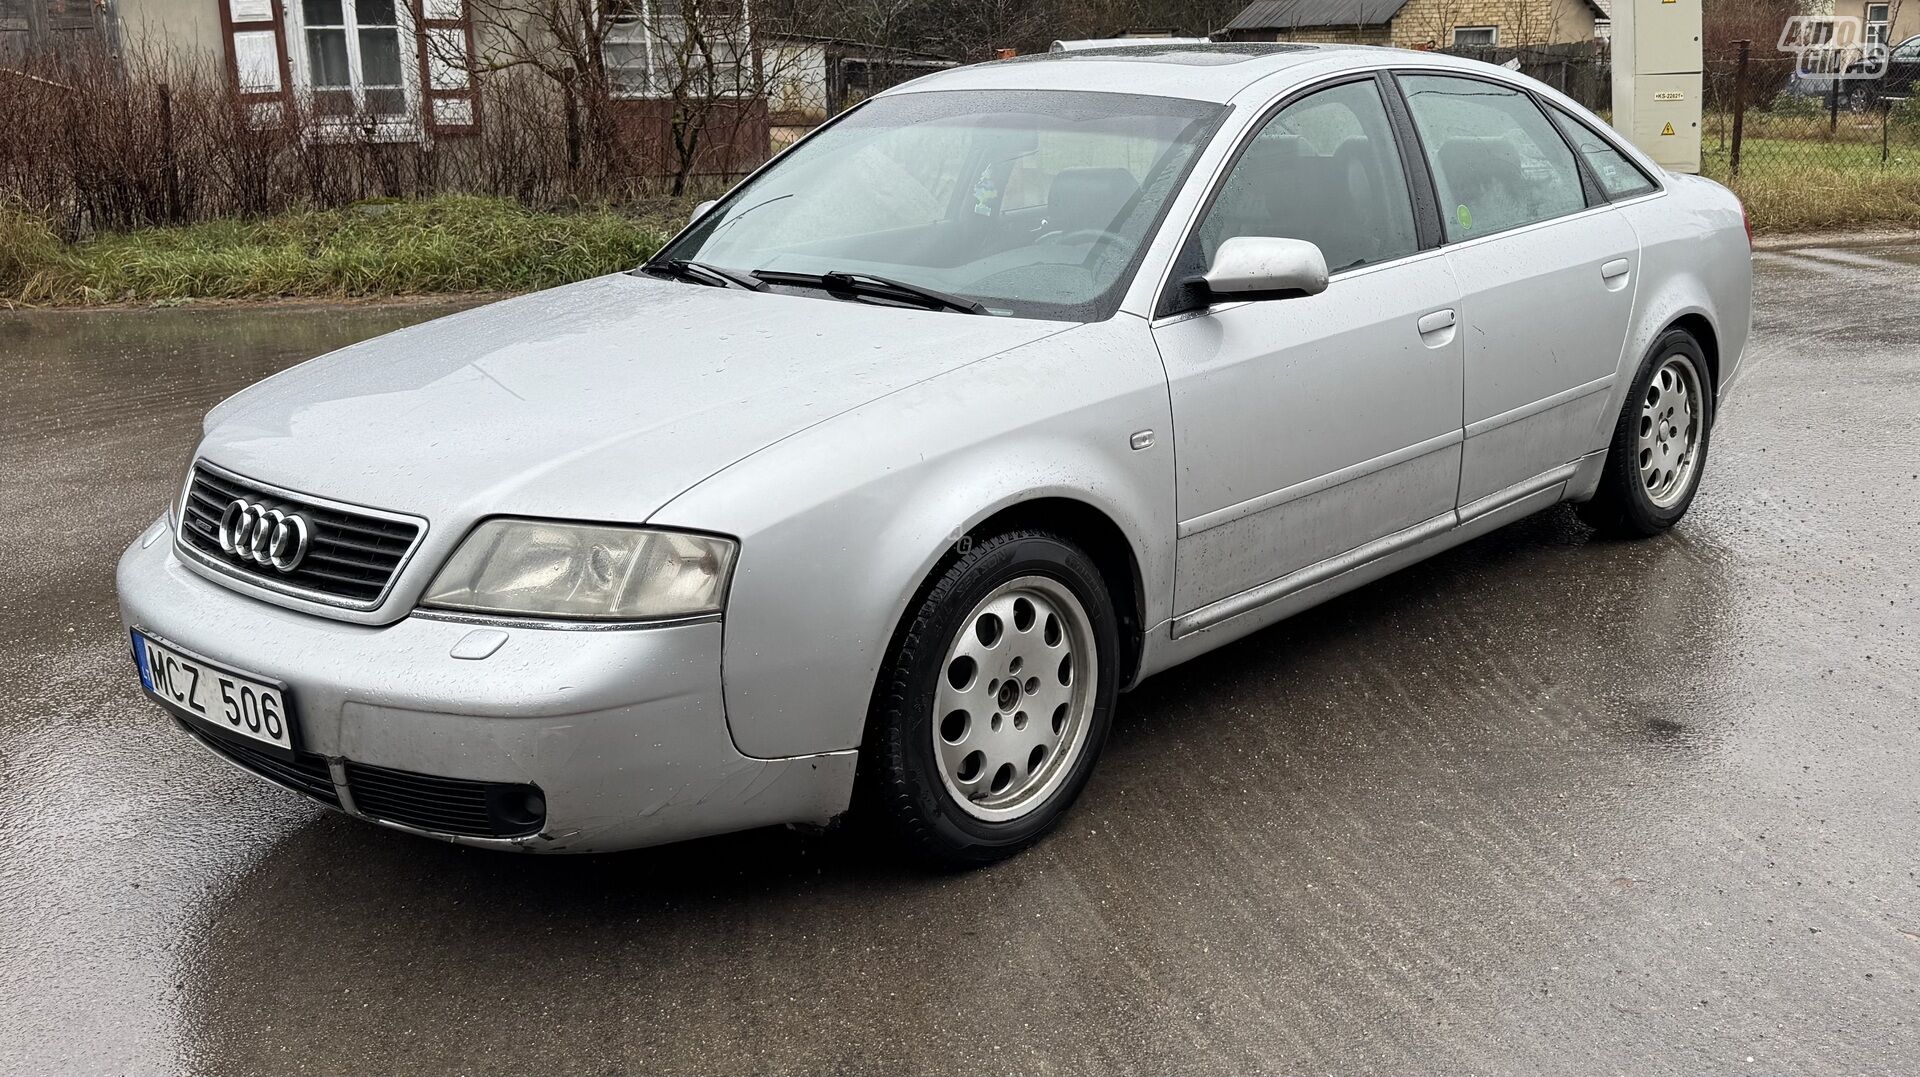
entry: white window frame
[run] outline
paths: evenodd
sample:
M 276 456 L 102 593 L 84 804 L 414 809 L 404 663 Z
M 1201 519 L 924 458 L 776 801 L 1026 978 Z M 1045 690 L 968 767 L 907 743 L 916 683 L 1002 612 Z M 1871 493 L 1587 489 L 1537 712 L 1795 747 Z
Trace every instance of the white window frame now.
M 402 113 L 367 123 L 363 116 L 318 116 L 312 109 L 312 70 L 302 0 L 282 0 L 283 21 L 292 69 L 294 92 L 299 99 L 302 113 L 312 120 L 307 126 L 312 137 L 328 141 L 364 140 L 385 143 L 423 140 L 425 132 L 420 116 L 421 89 L 419 85 L 418 30 L 410 0 L 395 0 L 400 50 Z M 364 106 L 366 88 L 361 72 L 356 4 L 358 0 L 341 0 L 345 22 L 351 88 L 357 108 Z
M 1499 27 L 1492 25 L 1480 25 L 1478 26 L 1457 26 L 1452 29 L 1452 43 L 1454 47 L 1497 47 L 1499 42 Z M 1485 32 L 1489 38 L 1485 41 L 1472 41 L 1462 42 L 1461 34 L 1475 34 Z
M 638 88 L 611 87 L 610 95 L 618 99 L 661 100 L 672 96 L 675 81 L 671 72 L 664 70 L 673 60 L 671 42 L 654 33 L 656 0 L 632 0 L 640 13 L 636 20 L 616 21 L 603 39 L 602 50 L 608 44 L 641 44 L 644 57 L 641 84 Z M 739 52 L 736 62 L 744 73 L 730 90 L 724 90 L 715 96 L 739 100 L 750 99 L 756 95 L 752 80 L 753 50 L 755 31 L 751 0 L 736 0 L 742 6 L 741 21 L 744 39 L 733 43 Z M 614 70 L 614 65 L 608 64 L 609 73 Z
M 1891 3 L 1876 2 L 1865 4 L 1865 38 L 1868 45 L 1888 45 L 1890 34 Z M 1879 12 L 1879 18 L 1875 17 L 1876 8 Z

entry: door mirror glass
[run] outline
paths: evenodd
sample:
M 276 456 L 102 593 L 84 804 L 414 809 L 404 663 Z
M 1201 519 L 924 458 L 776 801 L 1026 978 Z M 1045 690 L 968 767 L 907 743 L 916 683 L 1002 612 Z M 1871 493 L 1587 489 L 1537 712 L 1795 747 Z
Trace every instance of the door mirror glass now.
M 1222 241 L 1202 279 L 1210 296 L 1219 299 L 1275 299 L 1317 295 L 1328 288 L 1328 268 L 1320 248 L 1314 243 L 1298 239 L 1258 236 L 1239 236 Z
M 693 209 L 690 215 L 689 223 L 697 222 L 703 216 L 717 205 L 717 200 L 707 200 L 697 204 Z

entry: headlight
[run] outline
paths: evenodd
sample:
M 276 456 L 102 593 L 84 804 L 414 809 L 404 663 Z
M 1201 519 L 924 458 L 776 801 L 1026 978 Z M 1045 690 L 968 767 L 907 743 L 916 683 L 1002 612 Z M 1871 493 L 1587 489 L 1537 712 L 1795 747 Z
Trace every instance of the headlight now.
M 421 604 L 446 609 L 566 619 L 633 621 L 679 618 L 720 612 L 736 547 L 733 540 L 691 533 L 517 519 L 495 519 L 483 523 L 466 538 L 428 588 Z
M 183 516 L 194 474 L 195 457 L 190 454 L 182 474 L 177 478 L 176 485 L 168 502 L 166 519 L 170 530 L 177 528 Z

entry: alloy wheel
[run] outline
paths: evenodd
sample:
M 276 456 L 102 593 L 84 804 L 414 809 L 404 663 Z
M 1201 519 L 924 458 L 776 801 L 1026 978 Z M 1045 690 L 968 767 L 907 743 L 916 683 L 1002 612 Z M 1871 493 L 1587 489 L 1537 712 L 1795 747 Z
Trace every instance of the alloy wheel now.
M 1702 395 L 1693 363 L 1684 355 L 1669 356 L 1649 382 L 1642 404 L 1638 430 L 1637 459 L 1640 475 L 1648 497 L 1657 508 L 1669 508 L 1682 498 L 1689 489 L 1697 458 L 1702 424 L 1700 407 Z
M 933 747 L 943 783 L 959 808 L 981 820 L 1001 822 L 1020 817 L 1047 799 L 1071 770 L 1086 741 L 1095 700 L 1098 656 L 1090 620 L 1082 604 L 1066 586 L 1046 576 L 1027 576 L 1002 583 L 973 608 L 948 646 L 935 696 L 932 729 Z

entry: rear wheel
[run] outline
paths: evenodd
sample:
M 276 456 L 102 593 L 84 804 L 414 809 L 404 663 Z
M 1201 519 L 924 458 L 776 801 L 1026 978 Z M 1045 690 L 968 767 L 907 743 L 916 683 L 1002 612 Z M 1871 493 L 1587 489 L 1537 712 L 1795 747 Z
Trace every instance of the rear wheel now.
M 916 858 L 960 867 L 999 860 L 1029 846 L 1057 822 L 1085 786 L 1105 739 L 1117 690 L 1118 626 L 1110 595 L 1092 559 L 1069 541 L 1043 531 L 1019 531 L 974 543 L 922 591 L 895 638 L 875 693 L 862 760 L 864 804 Z
M 1609 448 L 1600 484 L 1593 499 L 1579 506 L 1580 516 L 1596 528 L 1628 537 L 1644 537 L 1664 532 L 1685 515 L 1696 493 L 1706 463 L 1712 419 L 1712 382 L 1700 344 L 1683 330 L 1670 330 L 1658 340 L 1634 378 Z

